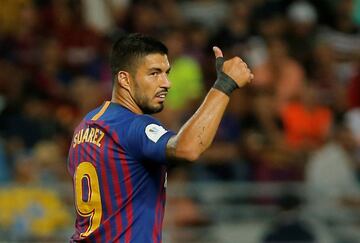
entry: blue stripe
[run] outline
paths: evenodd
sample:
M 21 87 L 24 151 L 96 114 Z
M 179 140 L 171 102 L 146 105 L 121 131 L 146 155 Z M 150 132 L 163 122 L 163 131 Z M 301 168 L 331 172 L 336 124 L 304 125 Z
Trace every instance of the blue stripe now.
M 96 243 L 96 239 L 94 235 L 95 234 L 92 234 L 88 236 L 87 241 L 87 242 L 91 242 Z
M 110 162 L 110 156 L 111 156 L 110 152 L 112 148 L 109 147 L 110 138 L 108 136 L 104 136 L 106 137 L 106 144 L 105 148 L 108 148 L 106 149 L 105 158 L 105 166 L 107 172 L 109 172 L 105 174 L 107 175 L 106 177 L 109 187 L 111 202 L 110 200 L 111 210 L 114 213 L 116 210 L 116 202 L 114 185 L 113 181 L 114 181 L 111 173 L 111 169 L 109 164 Z M 112 220 L 109 224 L 111 232 L 111 237 L 114 238 L 116 234 L 116 229 L 114 230 L 113 228 L 114 224 L 113 220 L 115 219 L 112 219 Z M 107 216 L 110 217 L 110 216 L 111 215 Z
M 104 201 L 105 197 L 104 186 L 102 183 L 103 179 L 102 177 L 101 158 L 101 152 L 102 148 L 98 148 L 97 150 L 96 148 L 96 160 L 93 162 L 96 163 L 96 166 L 98 174 L 99 184 L 101 197 L 102 209 L 102 219 L 103 219 L 108 217 L 108 211 L 105 205 Z M 102 223 L 101 226 L 100 224 L 99 234 L 101 238 L 101 242 L 106 242 L 105 233 L 105 229 Z M 105 158 L 105 153 L 104 156 Z
M 122 205 L 120 206 L 123 206 L 125 202 L 125 200 L 128 196 L 126 192 L 126 189 L 124 181 L 124 174 L 121 165 L 121 163 L 125 163 L 124 162 L 120 160 L 119 155 L 117 155 L 114 159 L 116 162 L 116 169 L 118 173 L 119 177 L 121 194 L 122 201 Z M 127 223 L 126 212 L 125 207 L 121 207 L 120 215 L 117 215 L 121 217 L 122 227 L 122 229 L 123 233 L 127 226 L 128 222 Z M 121 239 L 120 237 L 120 242 L 125 242 L 125 234 L 123 234 L 122 235 Z

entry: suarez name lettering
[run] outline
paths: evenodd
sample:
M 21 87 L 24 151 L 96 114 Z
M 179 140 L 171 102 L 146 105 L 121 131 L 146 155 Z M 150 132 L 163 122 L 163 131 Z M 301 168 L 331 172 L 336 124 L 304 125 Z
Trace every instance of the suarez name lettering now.
M 73 148 L 74 148 L 78 145 L 85 142 L 89 142 L 94 144 L 99 147 L 101 146 L 101 141 L 105 135 L 104 132 L 97 128 L 87 127 L 89 128 L 83 129 L 82 129 L 78 132 L 75 135 L 73 139 Z

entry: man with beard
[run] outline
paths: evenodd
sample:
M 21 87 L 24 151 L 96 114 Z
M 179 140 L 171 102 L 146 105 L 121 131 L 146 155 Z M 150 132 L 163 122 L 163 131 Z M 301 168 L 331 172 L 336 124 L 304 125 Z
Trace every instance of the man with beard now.
M 247 66 L 238 56 L 224 62 L 222 52 L 218 47 L 214 47 L 217 70 L 217 80 L 196 112 L 182 127 L 178 133 L 168 131 L 154 118 L 150 115 L 161 111 L 171 84 L 167 77 L 171 67 L 167 58 L 167 48 L 158 40 L 139 34 L 130 34 L 119 39 L 113 45 L 110 61 L 114 81 L 112 99 L 87 114 L 75 130 L 68 158 L 68 170 L 73 178 L 77 216 L 75 224 L 75 232 L 70 241 L 75 242 L 83 241 L 96 242 L 161 242 L 162 223 L 164 214 L 167 160 L 182 160 L 195 161 L 211 144 L 233 90 L 243 86 L 251 80 L 253 76 Z

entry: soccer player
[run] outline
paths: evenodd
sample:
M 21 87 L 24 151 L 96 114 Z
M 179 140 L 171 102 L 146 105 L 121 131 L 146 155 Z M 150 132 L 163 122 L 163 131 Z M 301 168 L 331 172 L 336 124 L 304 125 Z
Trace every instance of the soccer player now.
M 222 51 L 217 47 L 213 48 L 216 58 L 217 80 L 196 112 L 182 127 L 178 133 L 168 131 L 155 119 L 150 114 L 160 112 L 171 84 L 167 77 L 171 67 L 167 58 L 167 48 L 158 40 L 139 34 L 130 34 L 119 39 L 113 45 L 110 61 L 114 81 L 111 101 L 106 101 L 99 107 L 87 114 L 75 130 L 68 157 L 68 169 L 73 179 L 77 216 L 75 224 L 75 232 L 71 238 L 71 242 L 111 242 L 154 243 L 161 242 L 162 224 L 164 214 L 167 161 L 176 159 L 195 161 L 211 144 L 233 90 L 243 86 L 251 80 L 253 76 L 247 66 L 238 56 L 224 62 Z

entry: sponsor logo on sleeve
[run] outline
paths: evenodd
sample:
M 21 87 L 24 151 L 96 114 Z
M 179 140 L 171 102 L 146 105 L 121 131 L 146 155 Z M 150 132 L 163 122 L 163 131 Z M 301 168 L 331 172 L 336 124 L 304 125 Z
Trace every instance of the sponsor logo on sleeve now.
M 163 128 L 163 127 L 156 124 L 148 124 L 145 129 L 145 133 L 149 139 L 155 143 L 168 131 Z

